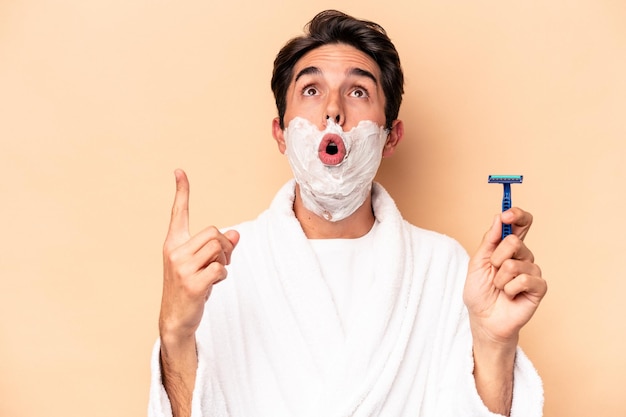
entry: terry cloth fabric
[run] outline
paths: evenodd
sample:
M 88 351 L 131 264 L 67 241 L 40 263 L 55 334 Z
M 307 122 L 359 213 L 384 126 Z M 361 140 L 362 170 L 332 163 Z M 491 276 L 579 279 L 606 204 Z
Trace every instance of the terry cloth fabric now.
M 459 244 L 451 238 L 412 226 L 402 218 L 390 196 L 378 183 L 373 185 L 373 204 L 377 225 L 373 230 L 374 277 L 354 307 L 349 321 L 342 317 L 313 250 L 292 210 L 295 184 L 293 179 L 280 190 L 269 208 L 255 220 L 235 227 L 241 234 L 240 242 L 233 253 L 228 278 L 214 287 L 196 336 L 199 361 L 192 403 L 192 416 L 231 417 L 371 417 L 375 416 L 470 417 L 497 416 L 485 407 L 477 393 L 473 377 L 472 343 L 467 312 L 461 299 L 469 257 Z M 543 393 L 541 381 L 529 360 L 518 347 L 515 367 L 512 417 L 538 417 L 542 415 Z M 149 408 L 149 417 L 171 416 L 171 406 L 161 382 L 159 359 L 160 344 L 157 340 L 152 355 L 152 377 Z

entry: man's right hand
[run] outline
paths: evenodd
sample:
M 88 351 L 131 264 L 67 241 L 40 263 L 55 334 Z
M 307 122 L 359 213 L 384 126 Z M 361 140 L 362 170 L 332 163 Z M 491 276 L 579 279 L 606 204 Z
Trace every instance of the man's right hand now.
M 175 417 L 190 415 L 191 397 L 193 390 L 197 360 L 195 341 L 195 333 L 200 323 L 206 302 L 211 292 L 213 285 L 226 278 L 227 272 L 225 266 L 230 262 L 231 254 L 239 239 L 239 233 L 233 230 L 222 233 L 215 227 L 210 226 L 192 237 L 189 232 L 189 184 L 186 174 L 181 170 L 175 170 L 176 191 L 168 233 L 163 248 L 164 276 L 159 328 L 161 341 L 161 359 L 164 385 L 170 399 Z
M 213 285 L 226 278 L 227 272 L 225 267 L 230 261 L 231 254 L 239 239 L 239 233 L 233 230 L 223 234 L 214 226 L 207 227 L 194 236 L 189 235 L 189 182 L 184 171 L 176 169 L 176 191 L 168 233 L 163 248 L 164 276 L 160 321 L 160 334 L 169 338 L 186 338 L 192 336 L 198 327 L 204 310 L 204 306 L 211 292 Z

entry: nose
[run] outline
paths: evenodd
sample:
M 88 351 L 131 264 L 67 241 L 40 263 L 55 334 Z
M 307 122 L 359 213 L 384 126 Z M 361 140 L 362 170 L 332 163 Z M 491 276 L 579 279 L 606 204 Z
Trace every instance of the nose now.
M 345 121 L 345 117 L 342 106 L 341 99 L 338 94 L 332 94 L 326 105 L 326 111 L 324 123 L 327 123 L 327 121 L 332 119 L 337 125 L 343 126 Z
M 333 118 L 335 123 L 340 124 L 340 120 L 341 118 L 339 114 L 338 114 Z M 330 115 L 326 115 L 326 120 L 332 119 Z

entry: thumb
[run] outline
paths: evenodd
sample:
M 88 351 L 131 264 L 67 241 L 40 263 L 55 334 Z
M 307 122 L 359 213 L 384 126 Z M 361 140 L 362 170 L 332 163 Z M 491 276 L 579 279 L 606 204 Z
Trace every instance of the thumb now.
M 239 241 L 240 237 L 240 233 L 235 230 L 229 230 L 225 232 L 224 231 L 224 236 L 228 238 L 228 240 L 232 243 L 233 247 L 235 247 Z
M 502 225 L 501 218 L 500 214 L 495 215 L 491 226 L 488 231 L 484 235 L 482 241 L 476 253 L 476 256 L 478 259 L 489 258 L 496 248 L 501 241 Z
M 230 241 L 232 245 L 232 249 L 228 251 L 225 252 L 227 260 L 226 264 L 230 264 L 231 256 L 232 252 L 235 248 L 238 243 L 240 238 L 240 233 L 235 230 L 229 230 L 225 232 L 224 231 L 224 236 Z

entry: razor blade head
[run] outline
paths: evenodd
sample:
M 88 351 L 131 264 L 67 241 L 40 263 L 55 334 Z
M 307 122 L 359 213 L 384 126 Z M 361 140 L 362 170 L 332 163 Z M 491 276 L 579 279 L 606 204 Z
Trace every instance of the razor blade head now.
M 498 183 L 505 184 L 518 183 L 522 183 L 523 179 L 523 175 L 489 175 L 488 180 L 489 183 Z

